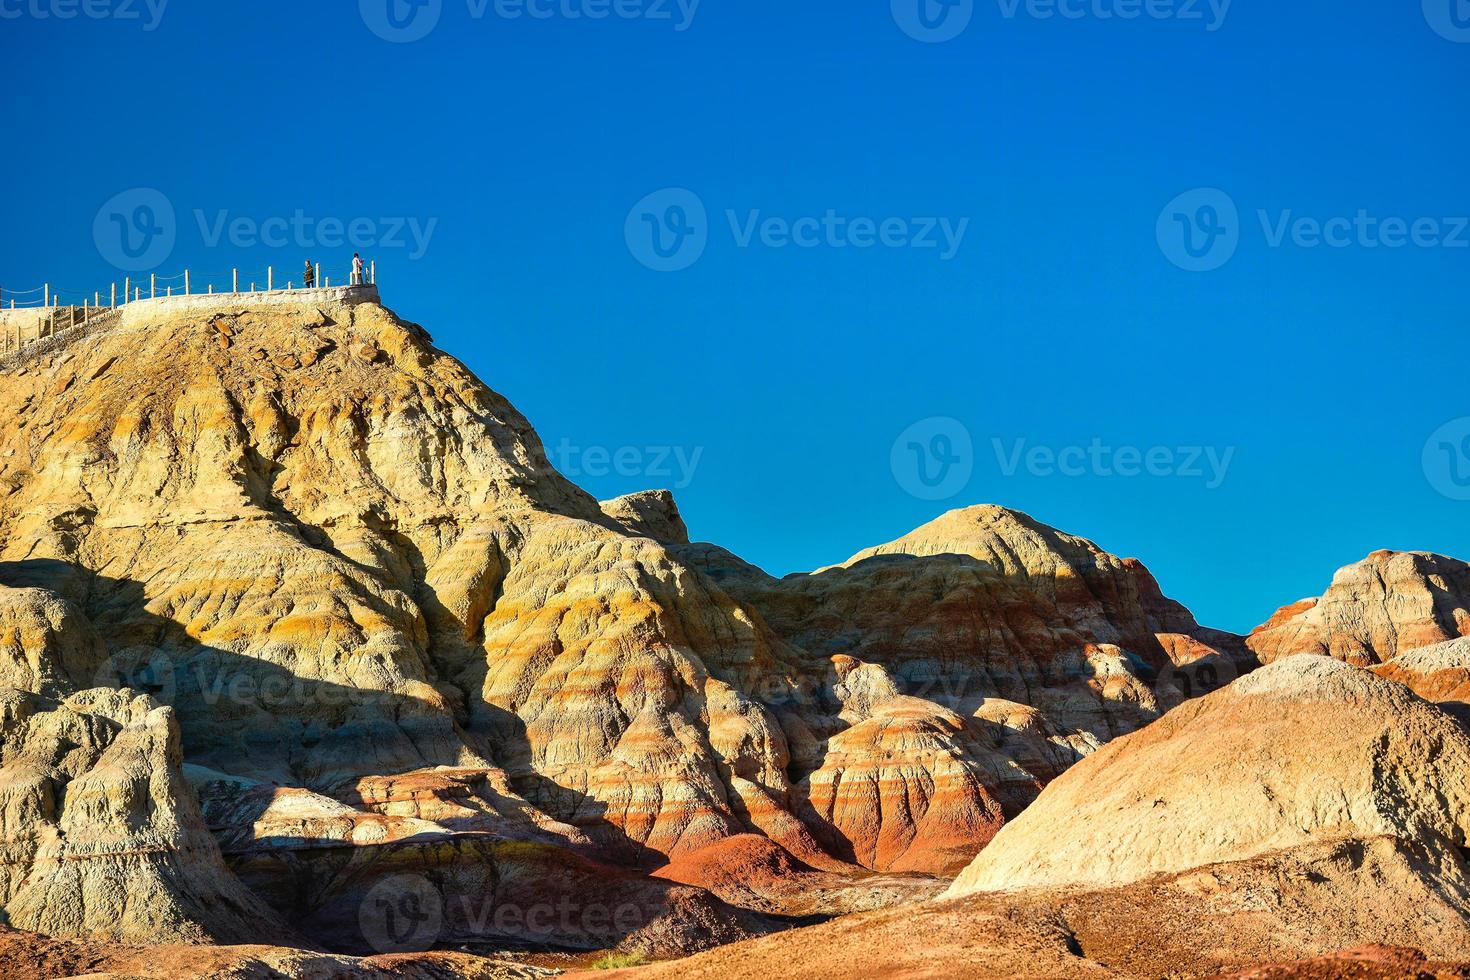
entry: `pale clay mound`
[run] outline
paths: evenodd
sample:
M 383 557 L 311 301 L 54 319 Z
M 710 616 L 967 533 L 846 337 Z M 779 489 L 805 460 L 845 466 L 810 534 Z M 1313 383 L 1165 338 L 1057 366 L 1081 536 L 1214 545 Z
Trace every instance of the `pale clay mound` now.
M 1262 669 L 1219 692 L 1181 706 L 1150 727 L 1104 747 L 1049 785 L 1025 813 L 1005 827 L 950 888 L 948 896 L 1017 888 L 1116 884 L 1222 861 L 1236 861 L 1321 840 L 1387 837 L 1419 842 L 1438 864 L 1460 868 L 1455 849 L 1465 846 L 1470 817 L 1470 736 L 1453 719 L 1399 685 L 1329 658 L 1298 655 Z

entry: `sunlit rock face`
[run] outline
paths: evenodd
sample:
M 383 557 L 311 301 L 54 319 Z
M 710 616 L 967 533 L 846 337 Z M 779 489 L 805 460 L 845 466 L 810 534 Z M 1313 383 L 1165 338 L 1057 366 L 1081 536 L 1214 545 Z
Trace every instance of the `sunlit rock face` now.
M 1044 782 L 1107 740 L 1135 729 L 1183 698 L 1193 664 L 1219 663 L 1215 685 L 1195 685 L 1193 695 L 1227 682 L 1249 666 L 1236 636 L 1200 628 L 1184 608 L 1164 597 L 1153 578 L 1139 562 L 1110 555 L 1090 542 L 1053 530 L 1020 513 L 985 505 L 954 511 L 896 541 L 860 552 L 841 565 L 776 581 L 713 546 L 697 545 L 680 551 L 729 591 L 757 608 L 776 632 L 810 654 L 852 658 L 879 666 L 893 682 L 893 693 L 922 698 L 962 715 L 969 729 L 1031 775 L 1007 777 L 1017 782 Z M 829 684 L 815 685 L 836 704 Z
M 78 692 L 60 701 L 12 689 L 0 691 L 0 731 L 5 743 L 0 775 L 0 844 L 5 859 L 0 872 L 0 897 L 10 926 L 53 935 L 92 937 L 122 942 L 249 941 L 275 930 L 282 939 L 295 935 L 229 873 L 182 774 L 179 735 L 172 711 L 135 692 L 99 689 Z

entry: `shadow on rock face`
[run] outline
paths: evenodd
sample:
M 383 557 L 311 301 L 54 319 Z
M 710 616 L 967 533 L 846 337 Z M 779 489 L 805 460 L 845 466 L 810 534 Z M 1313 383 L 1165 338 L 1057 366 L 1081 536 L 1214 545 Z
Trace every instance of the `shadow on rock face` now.
M 501 814 L 506 798 L 474 800 L 463 831 L 417 819 L 407 839 L 390 839 L 393 818 L 343 806 L 330 796 L 364 804 L 354 774 L 381 764 L 384 773 L 449 764 L 444 739 L 457 731 L 440 707 L 394 691 L 357 689 L 295 675 L 281 666 L 198 642 L 177 621 L 149 612 L 141 583 L 103 577 L 58 560 L 0 563 L 0 586 L 50 589 L 86 612 L 111 653 L 91 678 L 73 678 L 77 688 L 130 688 L 172 708 L 183 733 L 184 757 L 210 785 L 205 810 L 210 820 L 230 870 L 309 942 L 333 951 L 364 955 L 448 946 L 592 950 L 621 946 L 656 956 L 678 955 L 770 931 L 777 920 L 732 908 L 703 890 L 603 864 L 555 842 L 558 837 L 517 814 Z M 547 781 L 541 792 L 554 794 L 602 837 L 611 858 L 639 857 L 642 849 L 599 820 L 600 804 Z M 289 941 L 283 934 L 233 937 L 263 943 Z M 197 810 L 192 791 L 180 778 L 177 785 Z M 330 833 L 312 837 L 306 831 L 330 825 Z M 581 849 L 596 850 L 595 839 L 585 839 Z M 532 809 L 525 799 L 513 799 L 518 808 Z M 312 785 L 319 793 L 285 788 Z

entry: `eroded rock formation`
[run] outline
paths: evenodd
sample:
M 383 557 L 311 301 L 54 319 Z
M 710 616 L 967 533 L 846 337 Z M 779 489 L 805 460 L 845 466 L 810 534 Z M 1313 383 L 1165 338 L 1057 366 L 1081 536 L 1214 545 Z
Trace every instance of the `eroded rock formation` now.
M 415 875 L 452 907 L 466 894 L 524 906 L 536 881 L 559 895 L 624 899 L 646 910 L 641 922 L 559 942 L 676 952 L 751 934 L 769 925 L 696 888 L 702 876 L 750 909 L 843 911 L 919 891 L 873 873 L 954 873 L 1066 768 L 1242 663 L 1236 638 L 1202 629 L 1137 564 L 1000 507 L 962 509 L 832 569 L 778 581 L 711 545 L 693 544 L 670 494 L 651 491 L 600 504 L 555 472 L 528 421 L 413 326 L 374 303 L 241 307 L 222 297 L 215 305 L 127 306 L 113 327 L 10 366 L 0 399 L 0 683 L 28 691 L 25 712 L 92 718 L 88 689 L 131 689 L 155 706 L 111 722 L 125 732 L 98 746 L 152 782 L 173 848 L 193 847 L 199 804 L 231 870 L 318 943 L 361 953 L 372 940 L 353 917 L 383 879 Z M 805 905 L 780 886 L 735 890 L 718 868 L 746 865 L 755 840 L 773 866 L 799 868 L 827 898 Z M 202 879 L 160 883 L 182 906 L 240 888 L 215 859 Z M 122 818 L 100 804 L 56 823 L 71 848 Z M 446 916 L 438 936 L 448 943 L 517 938 Z M 61 935 L 86 933 L 87 922 L 37 912 L 25 921 Z M 22 838 L 46 823 L 28 803 L 12 824 Z M 155 937 L 225 936 L 231 930 L 202 923 Z M 14 922 L 33 907 L 16 894 L 6 906 Z
M 1020 887 L 1117 884 L 1219 862 L 1242 860 L 1327 839 L 1393 838 L 1429 849 L 1458 893 L 1469 885 L 1457 849 L 1470 840 L 1470 736 L 1453 719 L 1400 685 L 1326 657 L 1296 656 L 1258 670 L 1221 691 L 1182 706 L 1141 731 L 1107 745 L 1053 782 L 1020 818 L 1008 825 L 951 887 L 950 896 Z
M 1051 783 L 1025 812 L 1006 826 L 940 900 L 844 917 L 835 922 L 723 948 L 640 973 L 650 977 L 927 975 L 939 963 L 946 975 L 1040 978 L 1461 976 L 1470 957 L 1470 873 L 1464 855 L 1470 823 L 1470 734 L 1454 719 L 1396 682 L 1328 657 L 1298 656 L 1279 661 L 1098 750 Z M 1408 972 L 1374 972 L 1374 964 L 1400 965 Z M 1372 945 L 1408 948 L 1389 955 Z
M 1340 569 L 1321 598 L 1301 600 L 1283 608 L 1248 637 L 1246 643 L 1264 664 L 1299 653 L 1328 655 L 1360 666 L 1386 662 L 1401 653 L 1470 634 L 1470 566 L 1458 560 L 1428 553 L 1377 551 L 1360 562 Z

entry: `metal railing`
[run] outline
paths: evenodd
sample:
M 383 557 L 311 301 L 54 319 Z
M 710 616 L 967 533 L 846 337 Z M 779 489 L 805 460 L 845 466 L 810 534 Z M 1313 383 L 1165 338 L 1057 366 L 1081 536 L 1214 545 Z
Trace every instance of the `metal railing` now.
M 46 316 L 37 320 L 30 335 L 22 324 L 5 324 L 0 331 L 0 367 L 10 366 L 35 352 L 43 353 L 65 345 L 74 339 L 116 322 L 121 317 L 121 309 L 91 308 L 84 311 L 76 307 L 57 307 Z
M 210 295 L 286 291 L 301 288 L 331 288 L 331 278 L 322 274 L 321 264 L 313 265 L 312 285 L 298 284 L 288 277 L 283 287 L 276 287 L 277 270 L 271 265 L 259 270 L 242 270 L 235 268 L 226 271 L 201 275 L 188 269 L 171 276 L 150 274 L 146 282 L 127 276 L 121 282 L 120 303 L 118 282 L 110 283 L 107 290 L 86 291 L 59 287 L 48 282 L 34 288 L 21 290 L 0 285 L 0 311 L 67 306 L 111 308 L 142 300 L 179 295 Z M 376 260 L 365 264 L 360 283 L 355 273 L 350 273 L 340 285 L 376 285 Z
M 61 332 L 92 324 L 99 317 L 134 302 L 178 296 L 221 296 L 281 293 L 310 288 L 332 288 L 331 278 L 322 274 L 320 264 L 315 264 L 310 286 L 288 278 L 282 288 L 276 286 L 276 271 L 272 265 L 258 271 L 233 268 L 225 272 L 200 275 L 189 269 L 172 276 L 149 275 L 146 286 L 130 276 L 122 278 L 120 298 L 118 282 L 111 283 L 106 291 L 87 292 L 59 288 L 49 282 L 25 291 L 0 286 L 0 314 L 15 311 L 34 310 L 38 316 L 29 330 L 23 323 L 4 323 L 0 335 L 0 356 L 8 356 L 28 344 L 56 336 Z M 375 261 L 365 264 L 362 274 L 348 273 L 346 286 L 376 285 L 376 265 Z

